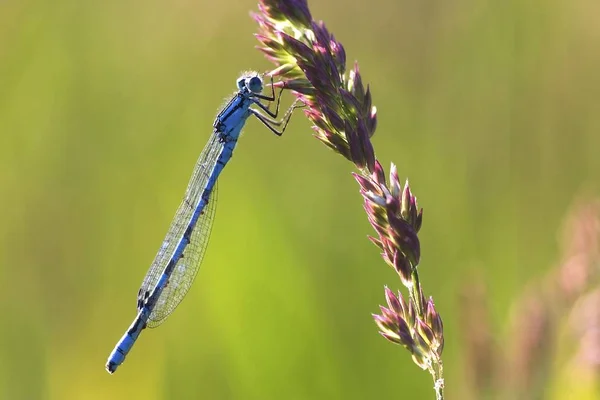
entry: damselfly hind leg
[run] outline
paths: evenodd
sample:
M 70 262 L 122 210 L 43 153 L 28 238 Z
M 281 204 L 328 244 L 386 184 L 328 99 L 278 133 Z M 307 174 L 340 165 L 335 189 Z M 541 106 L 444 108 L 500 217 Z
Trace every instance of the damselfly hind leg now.
M 290 107 L 285 114 L 280 120 L 276 120 L 267 116 L 263 114 L 259 111 L 251 108 L 248 110 L 268 128 L 274 133 L 279 136 L 283 134 L 291 118 L 293 112 L 296 108 L 300 108 L 304 106 L 304 104 L 298 104 L 299 100 L 296 100 Z M 259 105 L 264 111 L 263 105 L 256 101 L 255 104 Z M 280 126 L 283 125 L 283 126 L 279 131 L 276 127 Z M 273 115 L 270 112 L 269 115 Z

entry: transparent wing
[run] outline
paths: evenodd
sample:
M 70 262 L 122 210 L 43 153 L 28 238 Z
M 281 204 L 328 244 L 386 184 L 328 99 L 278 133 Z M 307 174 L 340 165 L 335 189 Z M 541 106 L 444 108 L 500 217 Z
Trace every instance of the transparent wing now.
M 185 249 L 182 257 L 176 265 L 167 285 L 164 289 L 157 301 L 148 321 L 147 325 L 152 328 L 161 324 L 179 304 L 186 295 L 196 276 L 207 247 L 216 210 L 217 196 L 217 184 L 215 184 L 208 203 L 203 210 L 191 235 L 190 242 Z
M 213 134 L 200 155 L 189 183 L 183 200 L 178 209 L 165 238 L 141 285 L 138 295 L 138 309 L 142 308 L 145 301 L 152 292 L 170 259 L 172 258 L 176 248 L 190 222 L 195 209 L 199 206 L 201 195 L 208 182 L 211 173 L 223 145 L 219 140 L 217 132 Z M 183 256 L 176 265 L 172 273 L 166 288 L 162 292 L 152 312 L 148 326 L 153 327 L 158 326 L 175 308 L 186 294 L 197 272 L 199 265 L 208 243 L 208 238 L 216 210 L 216 196 L 214 192 L 202 211 L 197 223 L 192 232 L 190 242 L 183 252 Z M 178 289 L 178 284 L 183 285 Z M 216 191 L 216 186 L 212 189 Z

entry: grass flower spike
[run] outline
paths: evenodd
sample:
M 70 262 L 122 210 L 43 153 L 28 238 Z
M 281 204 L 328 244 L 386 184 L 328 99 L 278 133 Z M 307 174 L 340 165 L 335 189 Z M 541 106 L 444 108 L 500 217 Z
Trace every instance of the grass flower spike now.
M 375 157 L 373 148 L 369 139 L 374 133 L 376 126 L 376 109 L 372 106 L 370 90 L 364 88 L 357 63 L 349 74 L 345 76 L 346 60 L 344 48 L 328 31 L 324 24 L 313 21 L 305 1 L 264 1 L 259 4 L 260 13 L 254 15 L 260 26 L 260 33 L 256 35 L 266 56 L 278 66 L 270 75 L 280 77 L 280 84 L 296 92 L 296 96 L 308 107 L 304 112 L 314 125 L 316 137 L 329 147 L 355 164 L 359 170 L 366 170 L 373 172 L 375 168 Z
M 255 35 L 261 44 L 258 48 L 277 66 L 269 75 L 281 78 L 276 85 L 290 89 L 305 106 L 304 112 L 313 125 L 315 137 L 331 149 L 353 163 L 359 171 L 353 174 L 359 185 L 368 218 L 377 235 L 369 238 L 381 251 L 384 261 L 395 270 L 409 294 L 406 298 L 385 288 L 387 307 L 381 307 L 381 314 L 373 316 L 382 336 L 394 343 L 402 345 L 410 352 L 415 363 L 432 374 L 437 399 L 443 399 L 443 370 L 441 357 L 444 341 L 442 320 L 431 298 L 425 299 L 417 271 L 421 255 L 418 233 L 421 227 L 423 214 L 408 184 L 400 185 L 396 168 L 392 163 L 389 183 L 386 180 L 384 169 L 376 158 L 371 139 L 377 127 L 377 116 L 369 86 L 365 88 L 357 63 L 346 72 L 346 54 L 344 48 L 327 29 L 323 22 L 313 21 L 306 0 L 260 0 L 259 12 L 252 15 L 259 25 L 259 33 Z

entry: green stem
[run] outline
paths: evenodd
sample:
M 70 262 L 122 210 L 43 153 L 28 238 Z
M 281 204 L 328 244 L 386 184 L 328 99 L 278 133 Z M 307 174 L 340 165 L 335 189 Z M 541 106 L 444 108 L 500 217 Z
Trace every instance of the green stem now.
M 441 358 L 435 357 L 432 361 L 432 365 L 430 369 L 434 383 L 434 388 L 436 395 L 436 400 L 444 400 L 444 388 L 443 367 L 443 363 Z
M 428 369 L 434 381 L 434 388 L 436 396 L 436 400 L 444 400 L 444 394 L 443 363 L 441 358 L 433 351 L 433 357 L 431 360 L 431 364 Z M 410 299 L 414 305 L 416 314 L 421 320 L 425 320 L 425 310 L 424 312 L 425 305 L 421 302 L 420 287 L 420 282 L 416 266 L 412 268 L 411 279 L 411 285 L 408 287 Z
M 424 306 L 421 302 L 420 289 L 420 283 L 418 274 L 417 270 L 417 266 L 412 267 L 411 277 L 412 283 L 411 287 L 406 287 L 409 291 L 409 295 L 415 307 L 416 314 L 420 319 L 424 320 L 425 318 L 424 310 Z

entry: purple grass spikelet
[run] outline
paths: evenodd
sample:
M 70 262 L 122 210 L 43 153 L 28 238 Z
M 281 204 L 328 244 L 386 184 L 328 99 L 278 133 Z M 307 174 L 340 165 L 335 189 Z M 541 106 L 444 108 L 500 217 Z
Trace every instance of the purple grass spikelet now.
M 259 0 L 258 12 L 252 15 L 258 24 L 258 49 L 276 66 L 268 75 L 280 78 L 274 86 L 286 88 L 305 106 L 303 112 L 311 123 L 315 138 L 332 150 L 354 164 L 358 171 L 353 175 L 358 184 L 367 218 L 376 234 L 368 238 L 380 249 L 383 260 L 397 273 L 408 292 L 408 297 L 385 288 L 386 307 L 382 307 L 373 317 L 381 335 L 390 341 L 406 348 L 418 366 L 429 371 L 433 378 L 436 399 L 443 400 L 443 368 L 441 356 L 444 342 L 442 320 L 431 298 L 426 301 L 418 274 L 418 266 L 421 260 L 421 247 L 418 233 L 421 227 L 423 214 L 407 181 L 403 187 L 400 183 L 397 168 L 392 163 L 388 183 L 384 169 L 377 159 L 371 139 L 377 127 L 377 109 L 373 104 L 373 89 L 364 83 L 358 63 L 347 69 L 345 48 L 327 28 L 323 22 L 313 20 L 306 0 Z

